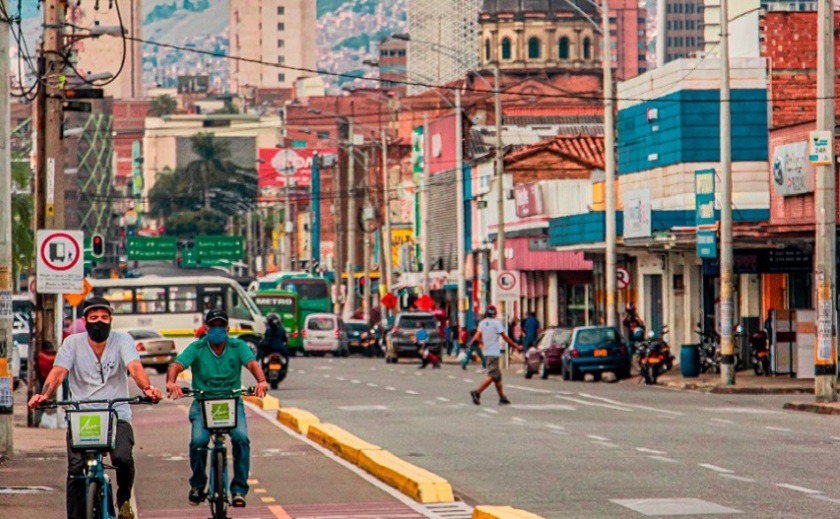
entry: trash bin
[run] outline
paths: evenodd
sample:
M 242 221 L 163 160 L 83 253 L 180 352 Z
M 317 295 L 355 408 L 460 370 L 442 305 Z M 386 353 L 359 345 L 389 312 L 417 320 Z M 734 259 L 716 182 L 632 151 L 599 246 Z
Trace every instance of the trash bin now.
M 684 378 L 695 378 L 699 376 L 700 370 L 699 345 L 695 344 L 681 344 L 680 361 L 680 369 L 681 373 Z

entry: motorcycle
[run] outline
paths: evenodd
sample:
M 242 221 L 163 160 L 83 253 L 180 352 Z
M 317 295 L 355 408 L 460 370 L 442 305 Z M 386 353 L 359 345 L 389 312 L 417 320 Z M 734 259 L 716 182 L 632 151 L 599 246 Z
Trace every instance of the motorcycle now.
M 768 341 L 767 331 L 761 330 L 750 334 L 749 338 L 751 361 L 752 366 L 754 371 L 757 376 L 770 376 L 770 351 Z
M 663 349 L 666 343 L 658 338 L 651 332 L 646 340 L 638 344 L 638 353 L 637 360 L 642 377 L 646 384 L 655 385 L 657 381 L 658 376 L 666 371 L 665 365 L 667 356 Z
M 285 379 L 288 369 L 288 361 L 279 353 L 274 352 L 267 355 L 262 359 L 262 368 L 264 372 L 271 389 L 277 389 L 279 383 Z
M 711 372 L 720 373 L 720 356 L 719 335 L 716 333 L 709 333 L 698 329 L 694 332 L 702 337 L 698 345 L 698 349 L 700 361 L 700 372 L 703 373 Z
M 362 334 L 362 344 L 365 357 L 385 357 L 385 349 L 382 334 L 382 329 L 380 325 L 376 323 L 369 331 Z

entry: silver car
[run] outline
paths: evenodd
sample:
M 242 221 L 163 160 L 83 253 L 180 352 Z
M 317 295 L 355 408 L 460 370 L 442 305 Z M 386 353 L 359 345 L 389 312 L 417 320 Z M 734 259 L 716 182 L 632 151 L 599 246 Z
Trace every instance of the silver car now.
M 145 329 L 122 329 L 121 331 L 125 332 L 132 336 L 135 342 L 135 347 L 140 356 L 141 362 L 144 367 L 152 367 L 159 373 L 165 373 L 170 363 L 174 361 L 177 355 L 176 345 L 173 340 L 164 338 L 161 334 L 153 330 Z
M 324 355 L 331 352 L 335 357 L 341 356 L 347 357 L 349 353 L 348 339 L 345 326 L 341 319 L 335 314 L 323 313 L 314 313 L 307 316 L 303 329 L 303 347 L 304 355 Z

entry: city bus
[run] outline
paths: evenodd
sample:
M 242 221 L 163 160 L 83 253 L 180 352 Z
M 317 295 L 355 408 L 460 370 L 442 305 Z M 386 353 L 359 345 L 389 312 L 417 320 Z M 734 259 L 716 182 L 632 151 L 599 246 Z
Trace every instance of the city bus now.
M 258 279 L 257 291 L 278 290 L 295 293 L 297 297 L 299 316 L 297 329 L 302 330 L 302 326 L 307 316 L 313 313 L 333 313 L 330 284 L 326 278 L 315 276 L 301 272 L 287 273 L 277 273 Z
M 248 342 L 255 351 L 264 334 L 266 327 L 265 319 L 252 299 L 236 280 L 220 276 L 182 277 L 145 276 L 131 279 L 90 279 L 94 294 L 106 298 L 114 308 L 113 329 L 148 329 L 156 331 L 165 337 L 173 339 L 179 352 L 194 340 L 195 330 L 202 324 L 204 314 L 211 309 L 222 309 L 229 315 L 230 334 Z
M 266 316 L 271 313 L 276 313 L 281 319 L 282 325 L 286 331 L 289 339 L 288 346 L 292 355 L 296 355 L 298 350 L 302 346 L 302 342 L 297 294 L 295 292 L 275 290 L 259 291 L 253 297 L 256 304 L 264 316 Z

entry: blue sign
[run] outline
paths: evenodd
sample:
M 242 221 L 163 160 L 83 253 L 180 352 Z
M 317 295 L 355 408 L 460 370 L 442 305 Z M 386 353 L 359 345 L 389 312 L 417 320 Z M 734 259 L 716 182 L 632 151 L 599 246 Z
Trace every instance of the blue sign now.
M 717 230 L 708 228 L 716 225 L 715 198 L 715 169 L 704 169 L 695 171 L 695 224 L 697 228 L 696 240 L 697 244 L 697 256 L 703 258 L 717 258 Z

